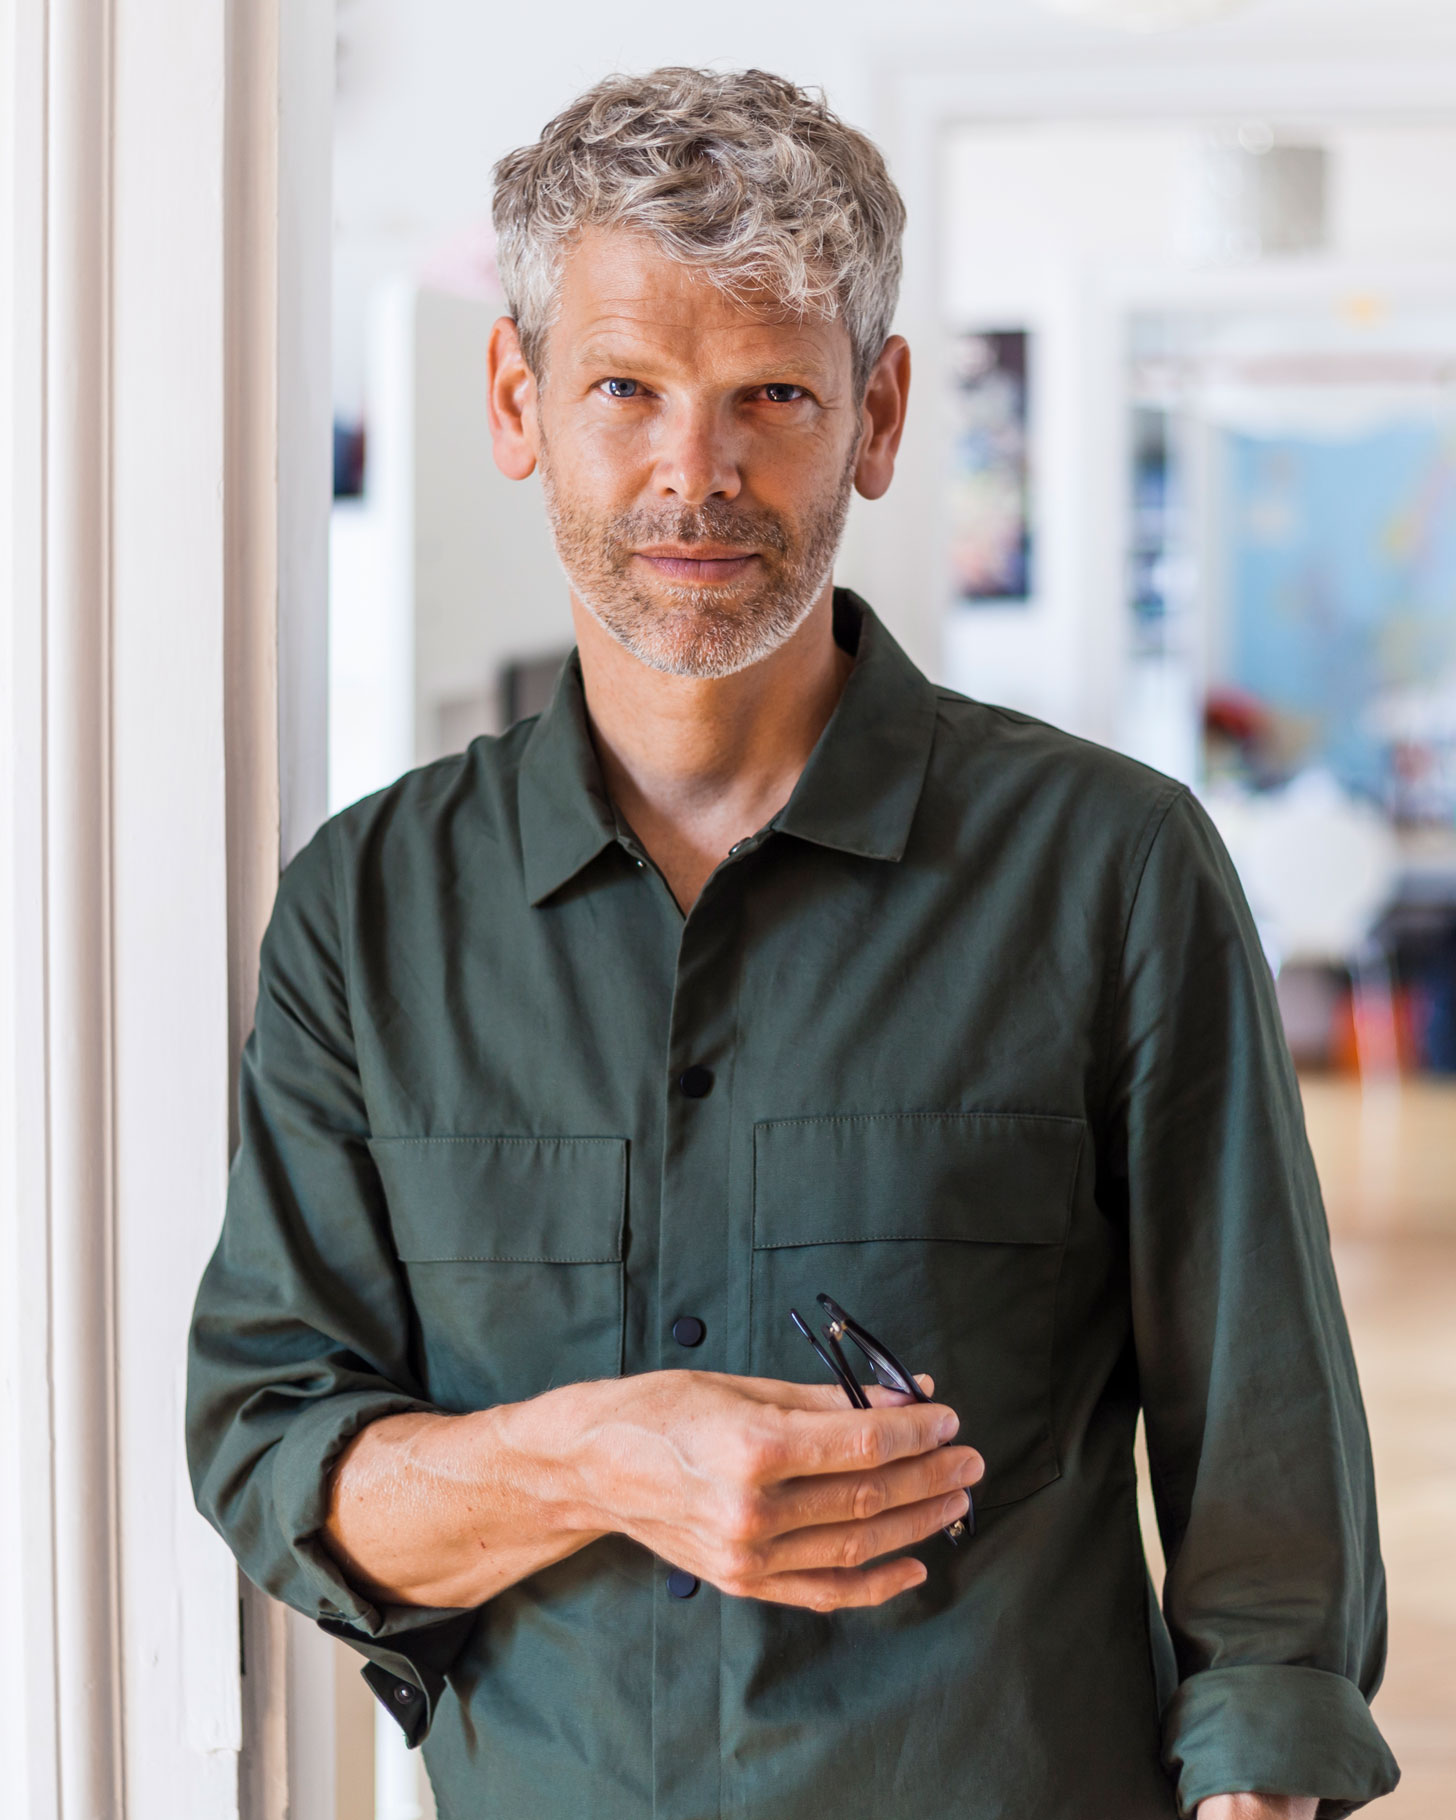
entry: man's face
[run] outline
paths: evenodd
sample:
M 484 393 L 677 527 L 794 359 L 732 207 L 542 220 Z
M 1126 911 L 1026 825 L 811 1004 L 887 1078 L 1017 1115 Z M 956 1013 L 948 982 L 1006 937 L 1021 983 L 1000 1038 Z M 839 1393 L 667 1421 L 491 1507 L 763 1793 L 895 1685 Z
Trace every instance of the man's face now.
M 729 675 L 762 659 L 793 635 L 828 586 L 852 487 L 863 425 L 847 332 L 840 322 L 788 317 L 771 303 L 736 302 L 639 235 L 598 230 L 585 234 L 565 259 L 558 315 L 548 333 L 536 423 L 544 495 L 560 558 L 579 602 L 630 652 L 658 670 L 697 678 Z

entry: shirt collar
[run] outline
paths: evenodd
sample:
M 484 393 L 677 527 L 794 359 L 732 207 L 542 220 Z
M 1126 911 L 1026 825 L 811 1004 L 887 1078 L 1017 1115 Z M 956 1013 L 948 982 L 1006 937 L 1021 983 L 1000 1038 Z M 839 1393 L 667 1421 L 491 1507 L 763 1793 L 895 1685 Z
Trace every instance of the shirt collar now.
M 834 637 L 856 659 L 839 700 L 788 801 L 771 824 L 778 830 L 821 845 L 873 859 L 898 861 L 903 855 L 928 766 L 936 712 L 935 690 L 865 603 L 848 589 L 834 591 Z M 618 838 L 618 828 L 588 727 L 579 654 L 574 650 L 563 668 L 550 703 L 527 738 L 520 774 L 520 808 L 525 884 L 530 903 L 540 904 Z
M 579 654 L 574 648 L 561 671 L 551 700 L 528 737 L 521 763 L 519 798 L 525 886 L 530 904 L 537 905 L 570 879 L 617 838 L 617 824 L 588 727 Z
M 835 640 L 854 653 L 855 661 L 836 708 L 814 748 L 787 804 L 774 820 L 775 828 L 818 844 L 870 858 L 897 861 L 903 856 L 928 767 L 937 711 L 936 691 L 865 602 L 850 590 L 836 589 L 834 599 Z

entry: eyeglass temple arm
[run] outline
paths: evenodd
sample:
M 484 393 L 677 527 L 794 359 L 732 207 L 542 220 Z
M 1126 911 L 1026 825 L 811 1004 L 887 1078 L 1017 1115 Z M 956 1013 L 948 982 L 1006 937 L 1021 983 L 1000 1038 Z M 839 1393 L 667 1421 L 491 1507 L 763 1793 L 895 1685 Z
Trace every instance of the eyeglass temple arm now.
M 913 1376 L 887 1348 L 850 1316 L 830 1297 L 821 1293 L 817 1299 L 832 1323 L 852 1341 L 868 1360 L 878 1381 L 883 1387 L 908 1395 L 921 1402 L 931 1401 Z M 826 1330 L 826 1337 L 833 1346 L 837 1336 Z
M 831 1338 L 829 1343 L 833 1350 L 833 1357 L 808 1326 L 796 1309 L 790 1309 L 790 1316 L 795 1326 L 808 1341 L 824 1364 L 839 1383 L 852 1406 L 867 1410 L 870 1406 L 868 1397 L 849 1369 L 843 1354 Z

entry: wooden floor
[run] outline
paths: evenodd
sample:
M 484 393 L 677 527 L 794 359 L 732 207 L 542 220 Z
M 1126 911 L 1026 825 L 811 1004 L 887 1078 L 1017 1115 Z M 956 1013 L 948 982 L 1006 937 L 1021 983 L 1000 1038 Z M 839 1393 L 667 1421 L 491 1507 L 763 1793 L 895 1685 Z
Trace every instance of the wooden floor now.
M 1390 1608 L 1389 1666 L 1373 1710 L 1404 1771 L 1398 1790 L 1368 1810 L 1380 1820 L 1456 1820 L 1456 1081 L 1377 1082 L 1363 1090 L 1351 1080 L 1318 1076 L 1303 1082 L 1307 1123 L 1335 1239 L 1335 1256 L 1365 1394 L 1374 1450 Z
M 1332 1231 L 1340 1236 L 1397 1237 L 1425 1235 L 1456 1238 L 1456 1079 L 1380 1080 L 1362 1091 L 1357 1081 L 1333 1076 L 1313 1076 L 1302 1081 L 1307 1127 L 1319 1170 Z
M 1449 1237 L 1337 1237 L 1335 1253 L 1371 1425 L 1390 1604 L 1389 1667 L 1376 1702 L 1374 1712 L 1404 1772 L 1397 1792 L 1367 1810 L 1385 1820 L 1456 1820 L 1456 1238 Z M 1455 1154 L 1450 1177 L 1456 1186 Z

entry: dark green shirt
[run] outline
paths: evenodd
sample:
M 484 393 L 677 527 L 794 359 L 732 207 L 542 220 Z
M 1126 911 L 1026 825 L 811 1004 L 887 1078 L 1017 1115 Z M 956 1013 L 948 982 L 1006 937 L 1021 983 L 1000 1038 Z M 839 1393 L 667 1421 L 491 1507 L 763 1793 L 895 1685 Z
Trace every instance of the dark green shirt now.
M 808 1820 L 1168 1820 L 1213 1791 L 1320 1793 L 1334 1816 L 1391 1788 L 1397 1771 L 1367 1711 L 1384 1659 L 1383 1592 L 1366 1430 L 1297 1091 L 1258 939 L 1220 842 L 1185 789 L 1120 757 L 927 682 L 861 601 L 839 593 L 834 628 L 856 664 L 788 805 L 722 861 L 687 917 L 603 790 L 574 656 L 545 715 L 418 771 L 332 819 L 285 872 L 266 942 L 226 1223 L 195 1312 L 188 1423 L 197 1498 L 253 1580 L 361 1649 L 370 1681 L 424 1750 L 444 1820 Z M 391 1411 L 477 1409 L 574 1380 L 682 1366 L 818 1381 L 824 1375 L 787 1315 L 823 1289 L 935 1380 L 987 1463 L 973 1542 L 925 1544 L 926 1584 L 881 1609 L 826 1616 L 719 1595 L 670 1596 L 667 1565 L 623 1537 L 606 1538 L 468 1612 L 373 1606 L 350 1586 L 321 1543 L 329 1471 L 348 1436 Z M 1132 1443 L 1142 1407 L 1168 1569 L 1161 1616 L 1147 1584 Z M 671 1331 L 688 1314 L 706 1329 L 690 1352 Z

